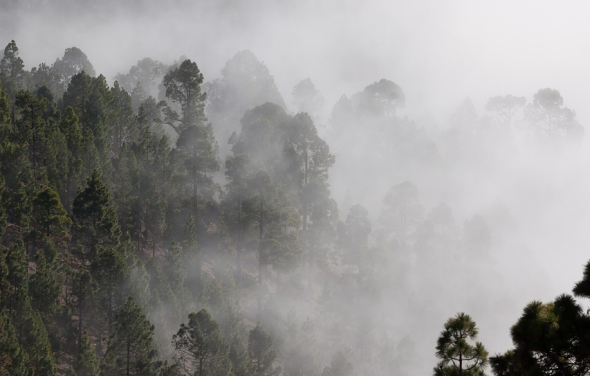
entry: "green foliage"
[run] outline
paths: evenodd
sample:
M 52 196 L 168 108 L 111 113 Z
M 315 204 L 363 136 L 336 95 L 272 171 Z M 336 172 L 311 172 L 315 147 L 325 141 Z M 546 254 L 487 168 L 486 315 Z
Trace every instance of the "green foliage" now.
M 97 251 L 99 246 L 114 246 L 118 244 L 121 233 L 116 213 L 112 205 L 110 193 L 107 188 L 103 183 L 100 175 L 97 170 L 94 170 L 91 177 L 87 181 L 86 189 L 79 191 L 74 200 L 73 206 L 74 224 L 75 233 L 74 240 L 76 243 L 84 247 L 86 252 L 93 256 Z
M 97 355 L 92 346 L 88 333 L 85 331 L 83 335 L 75 366 L 76 375 L 85 376 L 98 376 L 99 372 L 99 360 Z
M 206 310 L 202 310 L 197 313 L 190 313 L 188 324 L 182 324 L 178 332 L 173 337 L 173 344 L 177 352 L 177 358 L 179 363 L 185 374 L 190 375 L 202 376 L 209 375 L 228 375 L 231 369 L 231 365 L 228 358 L 229 352 L 229 347 L 221 334 L 218 323 L 214 321 Z
M 166 88 L 166 97 L 176 103 L 180 104 L 182 111 L 182 117 L 180 117 L 172 111 L 168 114 L 172 121 L 170 124 L 180 131 L 180 133 L 192 125 L 202 125 L 206 120 L 204 113 L 204 104 L 206 97 L 206 93 L 201 91 L 201 86 L 203 82 L 203 76 L 198 68 L 196 63 L 189 60 L 184 60 L 179 67 L 171 71 L 164 76 L 163 84 Z M 175 126 L 175 121 L 180 121 L 180 127 Z
M 57 244 L 62 244 L 70 239 L 68 229 L 72 222 L 62 204 L 59 195 L 53 189 L 46 187 L 38 192 L 33 201 L 34 216 L 33 221 L 38 230 L 43 232 L 46 237 L 51 239 Z
M 0 376 L 27 376 L 27 371 L 26 364 L 28 361 L 28 355 L 24 349 L 20 345 L 13 326 L 10 321 L 9 317 L 5 312 L 0 310 Z
M 157 375 L 157 371 L 161 364 L 156 360 L 157 354 L 154 341 L 154 327 L 147 318 L 140 307 L 136 304 L 132 298 L 128 298 L 125 304 L 118 312 L 116 318 L 115 330 L 113 336 L 110 338 L 101 371 L 103 375 L 123 374 L 128 375 Z
M 5 47 L 3 57 L 0 61 L 0 79 L 3 83 L 4 90 L 6 93 L 11 104 L 14 104 L 15 97 L 18 92 L 23 89 L 26 73 L 24 69 L 24 62 L 19 56 L 19 50 L 14 40 L 13 40 Z
M 488 362 L 488 354 L 481 342 L 477 342 L 473 345 L 468 342 L 468 340 L 473 340 L 477 337 L 478 331 L 475 323 L 470 316 L 461 312 L 446 322 L 443 330 L 437 341 L 436 352 L 436 356 L 441 360 L 434 369 L 434 376 L 461 375 L 484 375 L 484 369 Z

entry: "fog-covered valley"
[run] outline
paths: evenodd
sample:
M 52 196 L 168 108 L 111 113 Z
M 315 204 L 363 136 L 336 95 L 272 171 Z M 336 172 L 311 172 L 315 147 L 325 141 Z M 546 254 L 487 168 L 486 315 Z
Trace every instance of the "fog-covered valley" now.
M 0 4 L 0 44 L 6 45 L 0 66 L 0 170 L 2 257 L 0 261 L 0 375 L 87 375 L 408 375 L 422 373 L 440 375 L 588 375 L 590 271 L 586 270 L 590 233 L 590 154 L 586 139 L 589 51 L 584 47 L 588 6 L 583 3 L 427 1 L 409 3 L 374 1 L 171 1 L 102 2 L 10 0 Z M 471 320 L 477 324 L 478 335 L 461 348 L 449 339 L 455 324 L 468 333 Z

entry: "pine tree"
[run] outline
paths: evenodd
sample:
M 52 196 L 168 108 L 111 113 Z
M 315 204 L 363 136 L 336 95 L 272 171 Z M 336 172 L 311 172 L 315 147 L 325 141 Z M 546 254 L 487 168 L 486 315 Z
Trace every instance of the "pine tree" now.
M 47 178 L 47 172 L 44 163 L 45 153 L 49 152 L 45 131 L 46 123 L 43 116 L 47 108 L 46 100 L 42 96 L 36 97 L 28 91 L 24 92 L 20 92 L 16 95 L 15 104 L 18 114 L 17 120 L 15 124 L 17 132 L 17 136 L 20 144 L 28 150 L 28 155 L 34 176 L 34 180 L 35 184 L 44 182 Z
M 268 370 L 272 370 L 272 365 L 276 357 L 276 352 L 272 348 L 272 339 L 269 333 L 258 323 L 256 327 L 250 331 L 248 342 L 248 352 L 255 366 L 258 376 L 262 376 L 268 374 Z
M 206 97 L 206 93 L 201 91 L 201 86 L 203 82 L 203 75 L 199 70 L 196 63 L 189 60 L 185 60 L 176 68 L 165 75 L 163 83 L 166 88 L 166 97 L 180 105 L 182 110 L 182 118 L 175 114 L 171 116 L 172 124 L 180 133 L 191 125 L 202 125 L 206 120 L 204 113 L 204 104 Z M 176 128 L 175 121 L 180 121 L 180 126 Z
M 82 131 L 79 125 L 79 119 L 71 106 L 67 106 L 64 114 L 60 120 L 59 125 L 60 130 L 67 140 L 67 170 L 63 172 L 65 179 L 62 185 L 64 189 L 62 195 L 64 204 L 67 210 L 71 210 L 71 206 L 75 195 L 76 189 L 81 182 L 82 164 L 82 159 L 81 155 L 83 140 Z
M 221 375 L 225 373 L 227 375 L 231 366 L 226 364 L 228 354 L 228 347 L 220 332 L 219 325 L 214 321 L 206 310 L 202 310 L 197 313 L 193 313 L 189 314 L 189 320 L 188 324 L 182 324 L 178 332 L 173 337 L 173 343 L 178 355 L 178 360 L 186 375 L 204 376 L 211 374 Z M 226 359 L 220 359 L 224 354 Z
M 122 255 L 115 248 L 108 248 L 100 251 L 92 262 L 90 269 L 93 277 L 99 286 L 98 294 L 102 295 L 101 303 L 101 311 L 106 311 L 107 321 L 107 333 L 110 333 L 112 322 L 113 324 L 113 313 L 122 302 L 121 300 L 120 289 L 128 275 L 128 267 Z
M 124 305 L 117 314 L 114 334 L 110 339 L 105 356 L 105 360 L 102 369 L 102 374 L 109 375 L 119 374 L 127 376 L 136 375 L 146 375 L 144 376 L 156 375 L 160 364 L 156 359 L 157 354 L 154 341 L 154 327 L 147 318 L 140 308 L 130 296 Z
M 68 229 L 72 222 L 62 204 L 57 192 L 50 188 L 46 187 L 38 192 L 36 196 L 33 200 L 33 222 L 35 226 L 46 237 L 50 239 L 56 244 L 63 245 L 70 237 L 68 233 Z
M 75 375 L 80 376 L 99 376 L 99 360 L 97 355 L 93 348 L 87 331 L 84 331 L 80 347 L 76 361 L 75 368 Z
M 185 254 L 185 258 L 198 254 L 197 229 L 194 216 L 190 212 L 189 214 L 184 228 L 183 241 L 183 250 Z
M 436 356 L 441 360 L 434 369 L 434 376 L 473 375 L 484 375 L 484 368 L 488 362 L 488 354 L 481 342 L 477 342 L 473 345 L 469 344 L 467 340 L 473 340 L 477 337 L 478 331 L 475 323 L 470 316 L 461 312 L 454 317 L 449 319 L 444 325 L 445 329 L 441 333 L 438 339 L 436 349 Z
M 118 155 L 124 143 L 130 143 L 134 141 L 138 138 L 138 129 L 136 119 L 133 113 L 131 96 L 122 88 L 116 80 L 111 91 L 113 99 L 112 106 L 114 127 L 113 132 L 113 141 L 112 150 Z
M 3 83 L 5 91 L 11 104 L 14 105 L 16 94 L 24 88 L 25 77 L 26 73 L 23 60 L 19 56 L 19 50 L 14 40 L 12 40 L 5 48 L 3 57 L 0 61 L 0 79 Z
M 28 374 L 26 364 L 28 361 L 28 355 L 20 345 L 13 326 L 6 312 L 0 310 L 0 376 L 25 376 Z
M 229 358 L 232 364 L 232 371 L 235 376 L 252 376 L 256 375 L 256 370 L 255 366 L 249 356 L 247 348 L 244 345 L 237 334 L 235 334 L 230 345 Z
M 73 202 L 74 226 L 75 233 L 74 240 L 75 242 L 85 248 L 85 253 L 89 255 L 91 260 L 96 253 L 99 246 L 111 247 L 118 244 L 121 232 L 118 222 L 116 213 L 112 205 L 111 196 L 107 188 L 103 183 L 100 175 L 97 170 L 94 170 L 91 177 L 87 181 L 86 187 L 83 191 L 79 191 Z
M 36 309 L 48 316 L 53 313 L 58 309 L 59 299 L 62 287 L 57 278 L 56 265 L 47 262 L 42 251 L 36 254 L 37 268 L 36 273 L 30 277 L 29 288 L 31 299 L 33 304 Z
M 89 272 L 85 270 L 80 270 L 73 277 L 71 294 L 75 300 L 74 305 L 77 309 L 78 317 L 77 323 L 78 345 L 78 353 L 81 353 L 82 337 L 84 330 L 85 321 L 88 321 L 87 315 L 88 317 L 92 309 L 94 297 L 96 293 L 96 283 L 93 281 Z

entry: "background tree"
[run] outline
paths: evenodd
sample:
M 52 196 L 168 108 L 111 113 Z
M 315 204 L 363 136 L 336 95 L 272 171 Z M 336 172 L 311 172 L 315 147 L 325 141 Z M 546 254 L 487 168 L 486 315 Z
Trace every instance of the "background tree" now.
M 534 133 L 543 140 L 547 140 L 560 141 L 565 140 L 574 141 L 579 139 L 584 133 L 583 128 L 576 119 L 576 113 L 568 108 L 563 106 L 563 99 L 558 90 L 546 88 L 538 91 L 534 96 L 533 102 L 526 106 L 524 110 L 525 116 Z
M 78 47 L 72 47 L 70 48 L 66 48 L 63 57 L 60 59 L 58 58 L 53 65 L 53 68 L 57 69 L 61 74 L 63 78 L 65 87 L 68 85 L 72 77 L 83 71 L 87 73 L 90 76 L 95 76 L 96 74 L 92 65 L 85 54 Z
M 297 109 L 297 112 L 302 113 L 308 113 L 316 120 L 317 120 L 323 109 L 325 102 L 324 98 L 314 85 L 310 78 L 306 78 L 295 85 L 292 92 L 293 102 Z
M 509 128 L 511 124 L 512 119 L 519 109 L 523 108 L 526 102 L 526 97 L 516 97 L 509 94 L 504 96 L 497 96 L 490 98 L 486 104 L 485 109 L 486 111 L 493 112 L 498 119 L 499 123 L 503 126 Z

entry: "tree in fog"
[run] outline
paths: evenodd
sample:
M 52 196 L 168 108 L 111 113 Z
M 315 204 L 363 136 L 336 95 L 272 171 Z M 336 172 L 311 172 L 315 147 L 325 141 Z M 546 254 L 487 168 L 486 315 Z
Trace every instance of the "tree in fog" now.
M 478 330 L 475 323 L 470 316 L 461 312 L 446 322 L 437 342 L 436 351 L 436 356 L 441 360 L 434 369 L 434 376 L 453 376 L 470 375 L 483 376 L 485 368 L 488 362 L 488 354 L 481 342 L 469 343 L 477 338 Z
M 92 64 L 88 59 L 85 53 L 75 46 L 70 48 L 66 48 L 64 55 L 61 59 L 58 58 L 52 66 L 59 71 L 63 78 L 65 86 L 67 86 L 73 76 L 83 71 L 87 73 L 90 76 L 94 77 L 96 74 Z
M 276 352 L 272 348 L 272 338 L 268 332 L 258 323 L 256 327 L 251 330 L 248 339 L 248 352 L 250 357 L 255 365 L 258 376 L 263 376 L 269 373 L 268 371 L 272 370 L 272 365 L 276 357 Z
M 381 117 L 390 118 L 396 115 L 397 110 L 405 105 L 405 96 L 401 87 L 389 80 L 383 79 L 368 86 L 362 91 L 352 96 L 350 100 L 354 109 L 361 115 L 369 117 Z
M 525 107 L 525 118 L 529 124 L 533 132 L 543 140 L 551 140 L 555 141 L 564 140 L 577 140 L 584 134 L 584 130 L 577 120 L 575 111 L 563 106 L 563 99 L 558 90 L 546 88 L 538 91 L 534 96 L 533 102 Z
M 166 73 L 166 65 L 150 58 L 144 58 L 135 65 L 130 68 L 128 73 L 124 74 L 119 73 L 114 77 L 127 92 L 132 93 L 134 89 L 140 87 L 144 90 L 146 95 L 157 97 L 158 86 L 161 82 L 163 77 Z
M 419 199 L 419 192 L 416 186 L 407 181 L 396 185 L 391 188 L 383 199 L 383 205 L 379 219 L 382 229 L 382 235 L 387 239 L 393 235 L 402 245 L 406 244 L 409 234 L 416 229 L 416 227 L 423 218 L 423 209 Z
M 136 304 L 132 298 L 128 298 L 126 302 L 117 314 L 114 334 L 110 337 L 105 356 L 103 367 L 103 373 L 113 375 L 117 374 L 127 376 L 138 375 L 149 376 L 156 375 L 160 365 L 157 359 L 157 353 L 154 341 L 154 327 L 142 311 L 141 307 Z
M 189 201 L 192 207 L 193 214 L 197 223 L 201 223 L 201 217 L 199 209 L 199 196 L 210 199 L 217 189 L 217 185 L 213 181 L 213 174 L 219 170 L 218 153 L 218 145 L 214 137 L 211 124 L 204 124 L 207 120 L 204 113 L 204 102 L 207 94 L 201 91 L 201 85 L 203 81 L 203 76 L 196 64 L 190 60 L 184 60 L 179 67 L 166 74 L 163 82 L 166 89 L 166 97 L 180 105 L 182 112 L 181 116 L 171 108 L 166 108 L 167 122 L 178 132 L 177 147 L 179 158 L 182 162 L 184 182 L 190 187 L 191 194 Z
M 24 69 L 24 63 L 22 59 L 19 55 L 19 50 L 14 40 L 12 40 L 5 48 L 3 57 L 0 61 L 0 79 L 2 82 L 2 87 L 8 98 L 10 104 L 14 106 L 15 97 L 18 91 L 24 88 L 24 83 L 26 76 L 26 72 Z
M 516 97 L 509 94 L 505 96 L 496 96 L 489 99 L 485 106 L 485 110 L 493 113 L 498 119 L 500 124 L 506 127 L 510 127 L 512 119 L 519 109 L 523 108 L 526 102 L 526 97 Z
M 355 204 L 350 210 L 345 222 L 340 229 L 340 242 L 342 249 L 344 261 L 349 265 L 354 265 L 358 266 L 360 272 L 365 262 L 364 259 L 368 250 L 368 239 L 371 232 L 371 223 L 368 216 L 368 212 L 361 204 Z
M 295 85 L 292 92 L 293 102 L 297 109 L 297 112 L 304 113 L 308 113 L 316 119 L 321 113 L 323 109 L 325 101 L 324 97 L 321 94 L 316 88 L 310 78 L 306 78 Z
M 196 63 L 189 60 L 184 60 L 180 66 L 169 72 L 164 77 L 163 83 L 166 89 L 166 97 L 172 101 L 180 105 L 182 111 L 181 115 L 177 114 L 171 107 L 167 111 L 168 121 L 179 133 L 193 125 L 201 126 L 205 124 L 206 118 L 204 113 L 205 101 L 207 94 L 201 91 L 201 86 L 203 82 L 203 76 Z
M 212 319 L 210 314 L 206 310 L 202 310 L 197 313 L 193 313 L 189 314 L 189 320 L 187 324 L 182 323 L 178 332 L 173 337 L 173 343 L 174 347 L 177 352 L 177 358 L 180 366 L 186 375 L 193 375 L 197 376 L 214 375 L 223 376 L 228 375 L 231 368 L 228 357 L 229 353 L 229 348 L 220 331 L 219 325 Z

